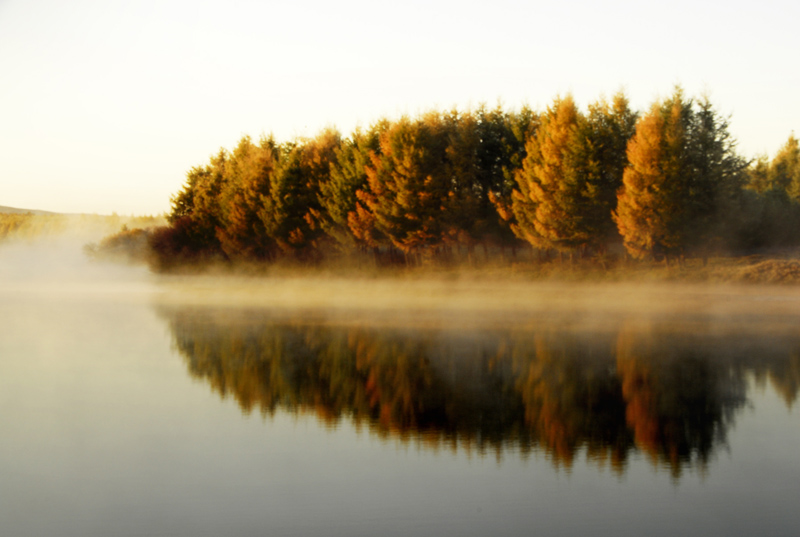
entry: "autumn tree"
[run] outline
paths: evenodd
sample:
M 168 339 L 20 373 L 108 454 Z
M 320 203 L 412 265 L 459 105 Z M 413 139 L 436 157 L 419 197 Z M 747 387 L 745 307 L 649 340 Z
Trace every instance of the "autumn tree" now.
M 513 231 L 537 248 L 567 252 L 588 248 L 602 250 L 614 230 L 611 213 L 615 205 L 616 191 L 620 185 L 626 161 L 625 147 L 633 131 L 636 115 L 630 110 L 626 96 L 620 93 L 616 95 L 610 104 L 604 99 L 590 105 L 588 116 L 580 113 L 571 96 L 556 100 L 542 118 L 540 127 L 527 143 L 525 160 L 515 176 L 518 188 L 514 193 L 512 208 L 516 221 Z
M 631 255 L 641 258 L 679 251 L 685 240 L 680 223 L 686 218 L 681 214 L 685 208 L 682 204 L 682 196 L 686 189 L 681 184 L 685 177 L 682 173 L 681 160 L 689 108 L 682 96 L 667 103 L 655 103 L 649 112 L 638 121 L 635 134 L 627 148 L 628 164 L 623 177 L 623 187 L 620 192 L 614 217 L 626 248 Z
M 509 228 L 514 219 L 513 208 L 514 191 L 518 187 L 515 178 L 517 171 L 521 168 L 526 156 L 526 143 L 537 131 L 540 125 L 540 116 L 528 108 L 524 108 L 518 113 L 507 114 L 503 119 L 504 129 L 509 135 L 492 136 L 499 139 L 492 144 L 502 146 L 501 154 L 508 155 L 501 164 L 502 180 L 493 186 L 489 193 L 490 200 L 502 220 L 509 223 Z M 490 122 L 497 123 L 496 114 L 492 114 Z
M 286 254 L 301 255 L 313 254 L 319 245 L 318 241 L 322 235 L 321 208 L 319 201 L 320 185 L 329 181 L 331 164 L 335 159 L 336 151 L 342 141 L 338 131 L 330 129 L 322 132 L 316 138 L 283 145 L 280 164 L 271 177 L 269 194 L 261 196 L 261 206 L 258 215 L 268 235 L 273 238 L 282 252 Z
M 342 248 L 346 250 L 352 249 L 357 243 L 356 238 L 349 225 L 348 218 L 356 209 L 356 191 L 364 188 L 367 182 L 366 168 L 370 162 L 370 155 L 379 152 L 380 144 L 380 135 L 388 126 L 388 121 L 383 119 L 364 131 L 357 129 L 349 138 L 342 141 L 335 151 L 335 158 L 332 160 L 328 179 L 320 182 L 318 200 L 322 210 L 319 219 L 323 230 L 329 236 Z
M 271 180 L 279 163 L 280 150 L 273 138 L 262 138 L 257 146 L 249 136 L 244 136 L 227 161 L 225 186 L 220 195 L 221 207 L 225 216 L 217 230 L 217 236 L 223 250 L 230 259 L 240 259 L 262 260 L 271 258 L 274 253 L 274 242 L 267 232 L 259 216 L 262 205 L 262 198 L 270 194 Z
M 636 257 L 681 256 L 727 245 L 760 246 L 782 226 L 781 214 L 800 214 L 800 181 L 800 146 L 793 136 L 772 162 L 762 159 L 749 169 L 748 189 L 743 190 L 745 163 L 736 153 L 726 119 L 717 114 L 707 99 L 687 100 L 679 89 L 670 99 L 656 103 L 638 123 L 623 93 L 594 103 L 582 114 L 570 96 L 556 99 L 543 115 L 524 108 L 516 113 L 483 106 L 467 111 L 432 112 L 413 119 L 384 120 L 345 139 L 332 128 L 313 138 L 280 143 L 265 137 L 257 143 L 245 136 L 232 151 L 221 150 L 207 165 L 191 169 L 183 189 L 174 197 L 169 229 L 156 232 L 160 251 L 231 259 L 270 260 L 285 255 L 317 260 L 335 249 L 344 253 L 356 247 L 387 253 L 392 260 L 402 251 L 407 261 L 425 256 L 472 255 L 477 246 L 513 246 L 525 241 L 540 249 L 571 253 L 600 252 L 621 235 L 628 250 Z M 795 234 L 784 232 L 776 243 L 786 244 Z
M 447 218 L 443 213 L 445 200 L 448 190 L 447 177 L 444 170 L 446 144 L 441 124 L 434 116 L 426 119 L 412 120 L 404 117 L 391 125 L 380 137 L 380 154 L 372 153 L 370 164 L 366 167 L 367 181 L 365 188 L 358 190 L 353 232 L 363 240 L 373 242 L 379 234 L 386 237 L 392 246 L 399 249 L 407 255 L 428 250 L 441 242 L 442 223 Z M 372 229 L 362 228 L 363 224 L 372 224 Z M 371 246 L 378 246 L 374 241 Z
M 181 190 L 171 199 L 172 209 L 167 218 L 170 225 L 156 230 L 151 237 L 150 246 L 153 251 L 155 264 L 162 269 L 178 263 L 193 262 L 215 258 L 223 255 L 216 233 L 224 218 L 220 203 L 220 195 L 225 185 L 225 170 L 229 154 L 224 150 L 220 150 L 218 154 L 212 157 L 209 164 L 192 168 L 187 174 L 186 182 Z
M 573 225 L 566 217 L 567 213 L 561 203 L 563 193 L 575 186 L 566 175 L 571 172 L 567 156 L 569 144 L 577 137 L 579 112 L 572 99 L 569 95 L 566 99 L 557 99 L 542 117 L 539 129 L 526 143 L 526 156 L 515 176 L 518 188 L 513 193 L 512 208 L 516 221 L 512 228 L 515 234 L 538 248 L 545 249 L 556 248 L 561 250 L 572 248 L 573 234 L 569 228 Z
M 800 144 L 793 134 L 789 138 L 786 143 L 779 151 L 773 160 L 770 167 L 770 182 L 774 188 L 785 190 L 791 200 L 800 203 Z
M 800 144 L 793 133 L 771 161 L 765 154 L 754 160 L 748 170 L 748 180 L 747 185 L 750 189 L 760 193 L 783 193 L 800 202 Z
M 422 165 L 432 172 L 423 183 L 422 197 L 415 200 L 430 203 L 428 213 L 436 217 L 425 224 L 430 233 L 424 244 L 415 250 L 457 251 L 465 246 L 469 252 L 476 244 L 505 243 L 512 239 L 508 221 L 499 214 L 498 207 L 507 203 L 512 189 L 508 184 L 522 159 L 525 137 L 529 134 L 536 116 L 526 108 L 518 113 L 508 113 L 498 108 L 490 110 L 482 106 L 476 110 L 464 112 L 455 110 L 442 114 L 432 112 L 412 121 L 406 118 L 392 124 L 384 123 L 379 147 L 373 151 L 365 171 L 373 170 L 373 179 L 360 188 L 355 208 L 347 214 L 349 229 L 357 241 L 370 246 L 387 246 L 410 252 L 387 232 L 392 226 L 387 225 L 386 211 L 376 210 L 380 205 L 374 194 L 379 191 L 385 203 L 388 192 L 399 192 L 412 186 L 409 181 L 403 186 L 395 179 L 412 171 L 412 167 L 397 166 L 397 151 L 405 142 L 397 143 L 399 130 L 414 131 L 415 145 L 420 149 L 415 165 L 418 171 Z M 395 174 L 388 191 L 381 183 L 391 168 Z M 402 213 L 414 221 L 416 210 L 409 211 L 410 205 Z M 386 144 L 394 147 L 393 157 L 383 152 Z M 396 129 L 392 134 L 385 133 L 389 128 Z M 414 201 L 406 195 L 403 202 Z M 393 136 L 396 142 L 388 143 Z
M 718 225 L 724 209 L 732 206 L 733 199 L 742 189 L 746 162 L 735 153 L 735 144 L 729 135 L 727 121 L 715 112 L 706 97 L 697 105 L 678 88 L 670 98 L 662 102 L 656 102 L 637 124 L 636 133 L 629 143 L 627 153 L 629 163 L 624 174 L 614 218 L 629 253 L 637 258 L 681 256 L 691 248 L 706 247 L 720 230 Z
M 582 221 L 584 217 L 582 198 L 587 175 L 583 160 L 577 158 L 581 152 L 582 130 L 585 119 L 578 110 L 571 96 L 556 100 L 548 109 L 535 136 L 531 137 L 526 144 L 526 157 L 515 177 L 518 187 L 514 194 L 512 207 L 517 222 L 512 228 L 516 234 L 538 248 L 571 251 L 589 242 L 590 237 Z

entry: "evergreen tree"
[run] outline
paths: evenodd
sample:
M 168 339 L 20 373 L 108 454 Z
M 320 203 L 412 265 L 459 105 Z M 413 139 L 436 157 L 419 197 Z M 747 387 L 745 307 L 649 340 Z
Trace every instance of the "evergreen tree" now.
M 747 188 L 760 194 L 761 195 L 774 189 L 770 179 L 770 161 L 766 155 L 761 155 L 752 162 L 747 171 Z
M 729 135 L 727 121 L 715 112 L 706 97 L 697 104 L 684 98 L 682 90 L 678 87 L 670 99 L 653 105 L 649 113 L 638 122 L 635 136 L 628 145 L 628 166 L 625 171 L 614 217 L 627 249 L 635 258 L 681 256 L 692 248 L 706 250 L 711 243 L 725 235 L 726 213 L 734 208 L 742 189 L 747 163 L 735 153 L 735 144 Z
M 792 135 L 771 162 L 767 156 L 761 156 L 753 162 L 747 170 L 747 190 L 744 194 L 747 203 L 742 208 L 738 222 L 741 229 L 741 247 L 750 250 L 758 248 L 794 245 L 799 241 L 797 231 L 800 220 L 800 170 L 798 141 Z
M 454 109 L 442 117 L 429 117 L 444 134 L 446 146 L 445 152 L 446 160 L 444 172 L 447 181 L 446 208 L 443 214 L 448 217 L 442 228 L 443 239 L 449 244 L 458 246 L 465 245 L 471 250 L 474 244 L 479 238 L 483 221 L 480 212 L 483 176 L 478 159 L 481 143 L 477 117 L 471 112 L 461 113 Z
M 490 144 L 490 148 L 498 146 L 501 157 L 499 164 L 501 175 L 497 176 L 497 182 L 493 183 L 488 193 L 489 200 L 494 207 L 499 218 L 496 228 L 496 237 L 503 246 L 515 246 L 519 240 L 528 240 L 519 233 L 521 229 L 532 229 L 530 223 L 523 228 L 515 224 L 514 200 L 517 187 L 516 174 L 520 170 L 527 155 L 526 144 L 537 132 L 540 126 L 541 116 L 525 106 L 517 113 L 504 114 L 499 109 L 489 117 L 487 123 L 494 125 L 501 124 L 501 128 L 491 127 L 489 139 L 494 139 L 494 143 Z
M 319 245 L 317 241 L 322 235 L 320 219 L 321 209 L 319 202 L 320 185 L 330 180 L 330 168 L 341 141 L 339 133 L 331 129 L 325 131 L 315 138 L 283 146 L 280 164 L 270 178 L 269 194 L 260 196 L 262 204 L 258 215 L 268 235 L 272 237 L 281 251 L 301 256 L 314 253 Z
M 170 237 L 171 250 L 179 249 L 187 256 L 192 256 L 202 252 L 211 255 L 222 251 L 216 234 L 224 219 L 220 202 L 221 193 L 225 187 L 226 180 L 225 173 L 229 154 L 222 148 L 210 161 L 209 165 L 194 167 L 187 174 L 187 180 L 181 191 L 172 198 L 172 210 L 167 219 L 173 228 L 180 231 L 180 236 Z
M 515 185 L 514 174 L 520 167 L 525 154 L 525 143 L 535 130 L 538 124 L 538 115 L 525 106 L 518 112 L 505 112 L 498 106 L 493 109 L 479 108 L 476 115 L 479 143 L 477 157 L 480 172 L 479 181 L 476 187 L 480 193 L 479 206 L 479 216 L 476 226 L 479 236 L 484 243 L 496 243 L 504 246 L 514 244 L 518 241 L 510 228 L 511 210 L 511 197 Z
M 249 136 L 245 136 L 231 154 L 226 167 L 226 178 L 225 187 L 220 195 L 222 207 L 224 211 L 224 220 L 217 229 L 217 235 L 222 249 L 230 259 L 268 259 L 273 255 L 274 242 L 267 232 L 258 214 L 262 207 L 262 198 L 269 195 L 271 178 L 275 171 L 280 150 L 272 138 L 262 138 L 259 145 L 255 145 Z
M 617 192 L 622 185 L 623 172 L 627 164 L 627 145 L 635 130 L 637 114 L 631 110 L 626 96 L 619 91 L 609 104 L 604 98 L 590 105 L 584 128 L 581 150 L 586 153 L 578 156 L 578 160 L 585 162 L 584 168 L 587 175 L 584 195 L 586 199 L 585 223 L 591 237 L 591 245 L 596 248 L 602 248 L 610 241 L 619 236 L 611 214 L 616 207 Z
M 775 156 L 770 167 L 770 182 L 773 188 L 779 189 L 785 191 L 791 200 L 800 203 L 800 145 L 794 135 L 792 134 L 784 145 Z
M 688 198 L 690 202 L 687 236 L 689 246 L 706 252 L 709 248 L 727 242 L 735 231 L 735 219 L 731 216 L 736 213 L 746 181 L 747 162 L 735 152 L 735 142 L 729 132 L 727 119 L 719 115 L 714 109 L 707 96 L 702 96 L 693 110 L 689 144 L 687 148 L 690 180 Z
M 371 164 L 366 167 L 368 183 L 366 188 L 357 191 L 358 201 L 351 228 L 356 236 L 366 241 L 374 241 L 381 235 L 389 239 L 392 245 L 407 254 L 427 250 L 441 243 L 442 224 L 448 217 L 443 214 L 448 187 L 444 164 L 446 160 L 446 141 L 440 121 L 431 118 L 414 121 L 403 117 L 380 135 L 380 154 L 372 153 Z
M 335 158 L 331 164 L 329 179 L 320 183 L 319 203 L 322 210 L 319 218 L 323 229 L 341 248 L 348 250 L 355 246 L 356 238 L 350 228 L 348 218 L 356 209 L 356 192 L 365 187 L 367 180 L 366 166 L 370 163 L 370 155 L 379 151 L 380 133 L 388 127 L 388 121 L 382 120 L 366 131 L 357 130 L 336 149 Z

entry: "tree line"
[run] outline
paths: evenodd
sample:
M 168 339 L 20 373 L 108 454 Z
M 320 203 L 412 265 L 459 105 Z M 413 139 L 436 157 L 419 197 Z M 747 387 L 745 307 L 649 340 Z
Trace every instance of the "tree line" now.
M 657 101 L 644 113 L 633 111 L 624 93 L 592 103 L 584 113 L 570 96 L 556 98 L 544 111 L 479 107 L 473 110 L 432 111 L 413 118 L 383 119 L 346 137 L 329 128 L 312 138 L 280 142 L 269 136 L 256 141 L 245 135 L 233 150 L 221 149 L 208 163 L 191 169 L 181 190 L 173 198 L 168 226 L 153 231 L 148 240 L 159 267 L 210 260 L 270 262 L 286 258 L 312 262 L 361 254 L 385 262 L 421 263 L 430 260 L 472 259 L 478 254 L 508 256 L 525 247 L 539 256 L 604 257 L 625 252 L 636 259 L 670 260 L 725 251 L 739 253 L 800 244 L 800 147 L 793 136 L 771 161 L 765 156 L 750 162 L 737 154 L 726 118 L 717 113 L 707 97 L 688 98 L 679 87 L 668 97 Z

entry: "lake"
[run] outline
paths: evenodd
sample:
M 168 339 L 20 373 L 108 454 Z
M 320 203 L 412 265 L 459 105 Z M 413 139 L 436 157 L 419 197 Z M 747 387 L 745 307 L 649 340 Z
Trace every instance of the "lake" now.
M 209 278 L 154 277 L 143 269 L 86 264 L 74 248 L 62 245 L 41 249 L 23 246 L 0 248 L 0 533 L 11 536 L 492 535 L 796 535 L 800 524 L 800 410 L 800 292 L 794 288 L 545 283 L 471 281 Z

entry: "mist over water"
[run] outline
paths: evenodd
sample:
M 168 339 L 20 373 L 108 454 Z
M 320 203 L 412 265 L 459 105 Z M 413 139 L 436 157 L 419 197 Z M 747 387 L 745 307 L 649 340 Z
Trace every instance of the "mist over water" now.
M 0 244 L 0 459 L 0 533 L 11 535 L 518 535 L 524 533 L 626 535 L 791 535 L 800 524 L 795 504 L 800 491 L 798 392 L 800 385 L 800 292 L 792 287 L 502 281 L 459 275 L 443 278 L 402 275 L 391 278 L 155 276 L 144 267 L 90 262 L 81 248 L 94 237 L 61 237 L 46 241 Z
M 98 295 L 133 295 L 152 291 L 153 277 L 144 266 L 128 266 L 119 264 L 94 262 L 84 253 L 84 246 L 102 236 L 100 232 L 92 233 L 66 233 L 48 238 L 0 242 L 0 292 L 17 295 L 22 298 L 49 295 L 55 298 L 71 295 L 85 298 Z

